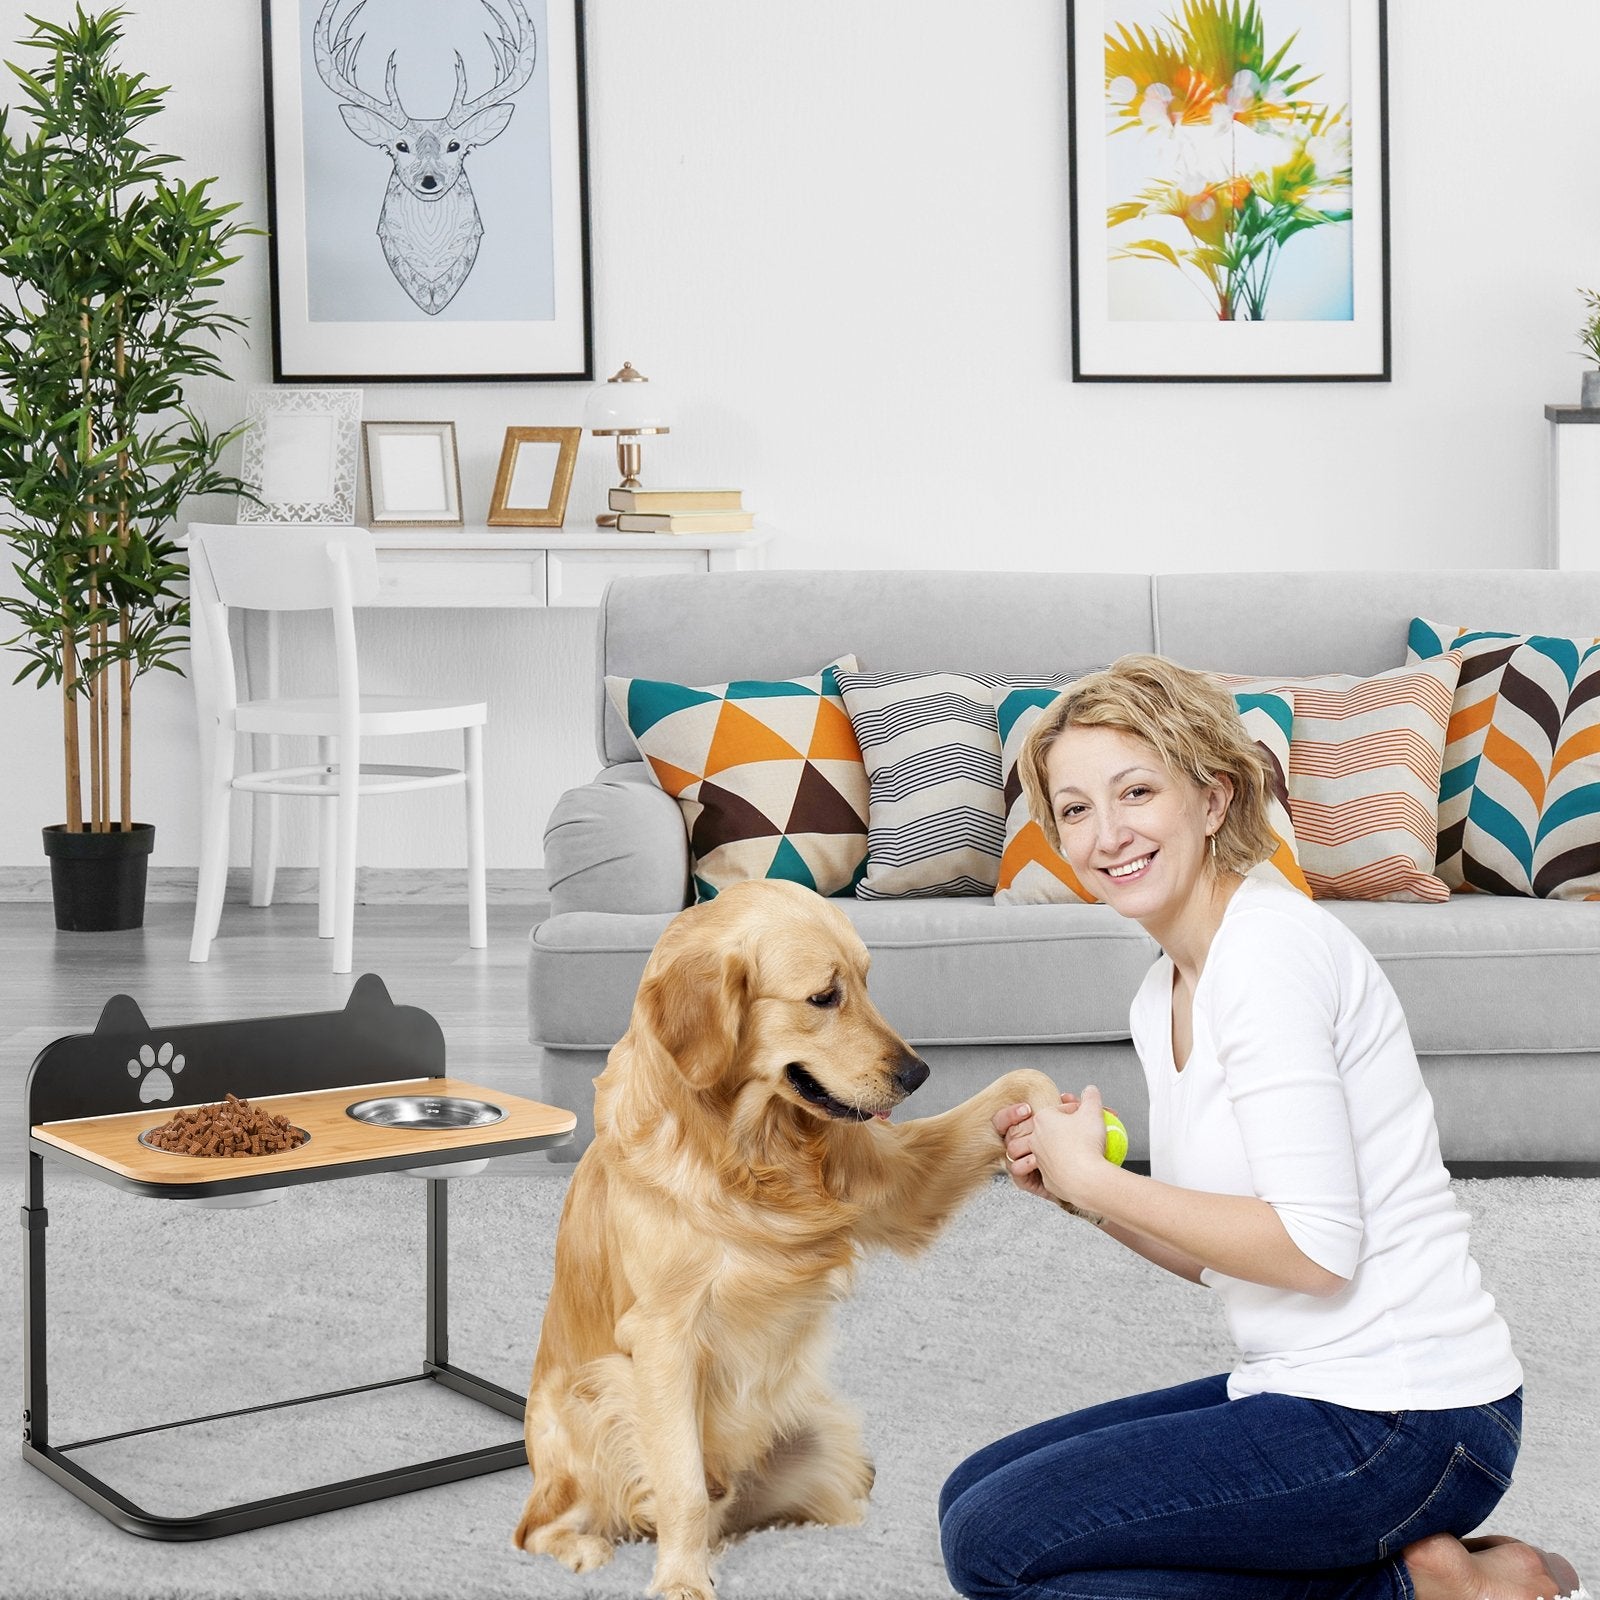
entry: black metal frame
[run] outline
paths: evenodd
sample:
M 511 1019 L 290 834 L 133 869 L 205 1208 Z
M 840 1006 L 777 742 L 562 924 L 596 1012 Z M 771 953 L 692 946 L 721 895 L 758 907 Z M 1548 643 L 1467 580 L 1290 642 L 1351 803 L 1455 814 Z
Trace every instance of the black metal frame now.
M 448 1340 L 448 1177 L 426 1178 L 426 1328 L 423 1366 L 413 1374 L 54 1445 L 49 1436 L 46 1313 L 47 1278 L 44 1164 L 46 1156 L 124 1190 L 158 1198 L 233 1193 L 338 1179 L 422 1164 L 454 1163 L 568 1142 L 573 1135 L 557 1133 L 402 1157 L 183 1186 L 140 1183 L 30 1136 L 26 1190 L 20 1221 L 25 1231 L 23 1458 L 121 1528 L 142 1537 L 172 1541 L 206 1540 L 527 1464 L 523 1438 L 188 1516 L 161 1515 L 148 1511 L 70 1457 L 70 1452 L 125 1438 L 420 1381 L 434 1382 L 520 1420 L 526 1398 L 450 1363 Z M 443 1077 L 443 1037 L 427 1013 L 392 1005 L 379 979 L 361 977 L 344 1012 L 162 1030 L 191 1049 L 208 1047 L 231 1059 L 239 1088 L 258 1095 L 286 1091 L 237 1075 L 247 1033 L 255 1046 L 267 1034 L 267 1054 L 276 1054 L 287 1037 L 329 1050 L 310 1049 L 309 1073 L 332 1060 L 346 1060 L 353 1026 L 372 1047 L 404 1041 L 418 1070 L 385 1076 Z M 131 1092 L 121 1058 L 151 1032 L 126 996 L 110 1002 L 95 1034 L 69 1037 L 47 1048 L 35 1062 L 28 1089 L 29 1127 L 50 1118 L 34 1114 L 65 1096 L 93 1098 L 96 1077 L 108 1099 Z M 84 1076 L 85 1053 L 93 1049 L 88 1065 L 113 1070 Z M 309 1067 L 303 1054 L 293 1069 L 302 1081 Z M 98 1114 L 128 1108 L 100 1103 Z

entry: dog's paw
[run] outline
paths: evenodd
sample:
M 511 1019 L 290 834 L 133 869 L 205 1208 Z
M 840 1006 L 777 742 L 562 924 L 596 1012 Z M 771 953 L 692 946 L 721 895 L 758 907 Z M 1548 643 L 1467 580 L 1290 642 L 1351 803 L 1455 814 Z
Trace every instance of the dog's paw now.
M 647 1593 L 661 1600 L 716 1600 L 714 1584 L 703 1559 L 692 1556 L 687 1560 L 658 1561 Z
M 575 1574 L 582 1574 L 601 1568 L 613 1558 L 614 1544 L 600 1535 L 563 1530 L 552 1530 L 536 1539 L 533 1547 L 540 1552 L 551 1555 Z
M 1009 1073 L 996 1084 L 995 1088 L 1003 1093 L 1004 1103 L 1027 1103 L 1034 1106 L 1056 1106 L 1060 1100 L 1060 1092 L 1052 1080 L 1042 1072 L 1035 1069 L 1018 1069 Z

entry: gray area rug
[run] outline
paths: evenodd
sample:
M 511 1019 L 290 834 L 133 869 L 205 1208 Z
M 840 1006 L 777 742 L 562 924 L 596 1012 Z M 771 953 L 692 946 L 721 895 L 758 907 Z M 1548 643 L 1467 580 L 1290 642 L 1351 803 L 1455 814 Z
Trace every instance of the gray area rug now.
M 1228 1368 L 1232 1355 L 1219 1309 L 1207 1291 L 1169 1278 L 1085 1226 L 998 1183 L 978 1196 L 930 1252 L 915 1262 L 875 1256 L 837 1319 L 836 1386 L 859 1407 L 879 1474 L 867 1523 L 856 1529 L 793 1528 L 755 1535 L 728 1551 L 715 1573 L 723 1600 L 829 1597 L 920 1600 L 950 1595 L 938 1554 L 934 1503 L 945 1474 L 980 1444 L 1052 1413 Z M 57 1443 L 416 1371 L 422 1352 L 424 1185 L 400 1175 L 305 1187 L 256 1211 L 198 1213 L 48 1173 L 52 1438 Z M 610 1566 L 582 1579 L 508 1544 L 529 1483 L 524 1468 L 220 1540 L 182 1546 L 126 1536 L 12 1453 L 0 1469 L 0 1596 L 81 1600 L 278 1596 L 356 1600 L 637 1596 L 648 1586 L 654 1546 L 624 1546 Z M 1491 1525 L 1563 1551 L 1593 1580 L 1600 1571 L 1596 1308 L 1600 1298 L 1600 1181 L 1498 1178 L 1457 1183 L 1486 1280 L 1511 1324 L 1527 1374 L 1526 1439 L 1516 1482 Z M 98 1474 L 158 1511 L 190 1512 L 517 1436 L 516 1422 L 429 1385 L 410 1384 L 378 1394 L 103 1445 L 82 1455 Z M 451 1359 L 520 1393 L 527 1383 L 567 1174 L 508 1178 L 491 1173 L 452 1184 Z M 3 1353 L 10 1393 L 20 1394 L 20 1293 Z

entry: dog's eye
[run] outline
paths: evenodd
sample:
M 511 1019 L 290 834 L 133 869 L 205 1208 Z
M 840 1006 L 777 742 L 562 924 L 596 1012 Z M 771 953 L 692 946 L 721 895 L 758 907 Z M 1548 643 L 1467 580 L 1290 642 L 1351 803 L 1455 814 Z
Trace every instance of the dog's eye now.
M 841 999 L 841 993 L 836 985 L 826 990 L 812 995 L 808 997 L 807 1003 L 817 1008 L 828 1008 L 837 1006 Z

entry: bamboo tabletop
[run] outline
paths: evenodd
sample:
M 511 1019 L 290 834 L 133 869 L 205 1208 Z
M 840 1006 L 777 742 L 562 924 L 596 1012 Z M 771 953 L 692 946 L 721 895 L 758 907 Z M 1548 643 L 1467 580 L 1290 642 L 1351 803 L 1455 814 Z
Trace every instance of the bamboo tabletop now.
M 152 1148 L 139 1143 L 139 1135 L 168 1121 L 178 1107 L 153 1105 L 139 1112 L 38 1124 L 31 1130 L 34 1138 L 124 1178 L 143 1184 L 185 1185 L 275 1174 L 301 1174 L 315 1169 L 403 1157 L 419 1160 L 478 1146 L 497 1146 L 533 1140 L 549 1145 L 576 1128 L 573 1112 L 449 1077 L 356 1085 L 308 1093 L 250 1097 L 251 1103 L 271 1110 L 311 1135 L 308 1141 L 293 1149 L 269 1155 L 238 1157 L 197 1157 Z M 464 1097 L 489 1101 L 507 1111 L 505 1119 L 487 1126 L 457 1129 L 411 1129 L 373 1126 L 347 1116 L 347 1107 L 362 1100 L 403 1094 Z

